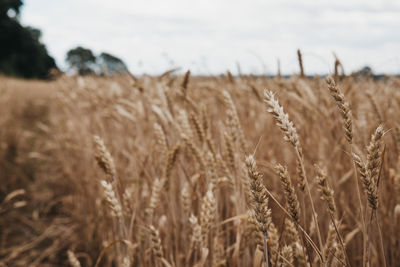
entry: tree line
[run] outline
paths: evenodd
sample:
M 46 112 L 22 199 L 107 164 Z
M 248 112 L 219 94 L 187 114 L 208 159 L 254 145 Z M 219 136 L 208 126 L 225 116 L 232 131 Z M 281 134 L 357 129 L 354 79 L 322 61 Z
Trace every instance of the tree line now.
M 41 30 L 28 26 L 24 26 L 20 24 L 21 10 L 23 4 L 23 0 L 0 0 L 0 42 L 1 46 L 0 51 L 0 73 L 7 75 L 26 78 L 32 78 L 45 79 L 50 78 L 52 69 L 58 70 L 55 60 L 49 54 L 45 46 L 41 40 Z M 106 75 L 117 73 L 124 73 L 128 72 L 126 64 L 119 58 L 108 53 L 104 52 L 97 56 L 89 49 L 78 46 L 68 51 L 66 57 L 66 61 L 70 70 L 81 75 L 89 74 Z

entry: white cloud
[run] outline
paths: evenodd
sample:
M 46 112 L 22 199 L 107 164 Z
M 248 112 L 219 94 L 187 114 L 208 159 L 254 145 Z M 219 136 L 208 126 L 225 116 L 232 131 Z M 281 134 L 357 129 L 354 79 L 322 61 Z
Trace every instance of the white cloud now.
M 276 1 L 254 0 L 250 1 L 224 0 L 207 1 L 155 0 L 140 1 L 136 0 L 67 0 L 63 1 L 45 0 L 26 1 L 22 16 L 24 24 L 35 26 L 43 30 L 43 38 L 50 51 L 56 58 L 59 65 L 63 66 L 66 51 L 79 44 L 93 49 L 96 53 L 106 51 L 123 58 L 134 73 L 146 72 L 154 74 L 163 72 L 173 64 L 201 73 L 220 73 L 229 69 L 236 71 L 236 61 L 240 62 L 242 71 L 275 72 L 277 57 L 281 60 L 282 71 L 286 73 L 297 72 L 296 49 L 301 48 L 304 53 L 305 68 L 308 73 L 324 73 L 332 69 L 332 51 L 336 52 L 348 71 L 357 69 L 368 63 L 376 72 L 400 72 L 400 1 L 378 1 L 372 0 L 302 1 L 286 0 Z

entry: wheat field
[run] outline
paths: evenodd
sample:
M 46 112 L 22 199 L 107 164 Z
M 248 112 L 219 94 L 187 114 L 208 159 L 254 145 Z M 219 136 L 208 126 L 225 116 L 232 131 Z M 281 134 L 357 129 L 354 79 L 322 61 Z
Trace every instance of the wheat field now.
M 0 266 L 293 266 L 399 266 L 400 258 L 400 132 L 398 116 L 400 112 L 400 78 L 388 76 L 375 81 L 372 77 L 347 76 L 331 78 L 294 76 L 290 78 L 222 75 L 215 77 L 198 77 L 167 72 L 160 76 L 62 77 L 50 82 L 27 81 L 0 76 Z

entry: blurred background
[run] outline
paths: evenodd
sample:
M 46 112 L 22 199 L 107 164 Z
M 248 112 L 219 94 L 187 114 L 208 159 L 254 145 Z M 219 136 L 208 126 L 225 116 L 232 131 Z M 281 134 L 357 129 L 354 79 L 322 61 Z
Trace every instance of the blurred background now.
M 106 65 L 109 72 L 127 69 L 135 75 L 146 74 L 156 75 L 173 68 L 190 69 L 193 75 L 215 75 L 229 71 L 233 74 L 248 73 L 263 75 L 273 75 L 277 73 L 279 59 L 282 74 L 290 75 L 298 72 L 296 49 L 301 49 L 307 75 L 333 73 L 335 54 L 340 60 L 346 73 L 357 71 L 367 66 L 375 73 L 396 74 L 400 72 L 400 1 L 392 0 L 376 1 L 372 0 L 300 1 L 283 0 L 279 1 L 252 0 L 248 1 L 224 0 L 209 1 L 151 0 L 146 1 L 116 0 L 67 0 L 63 1 L 43 0 L 1 0 L 1 44 L 0 71 L 4 73 L 21 74 L 26 77 L 40 77 L 32 70 L 21 73 L 16 65 L 32 65 L 32 53 L 45 54 L 43 49 L 32 49 L 36 41 L 42 43 L 60 71 L 85 73 L 90 72 L 103 73 Z M 54 65 L 48 57 L 44 61 L 43 72 Z M 29 31 L 33 41 L 29 44 L 22 31 Z M 18 48 L 17 42 L 24 43 L 23 47 Z

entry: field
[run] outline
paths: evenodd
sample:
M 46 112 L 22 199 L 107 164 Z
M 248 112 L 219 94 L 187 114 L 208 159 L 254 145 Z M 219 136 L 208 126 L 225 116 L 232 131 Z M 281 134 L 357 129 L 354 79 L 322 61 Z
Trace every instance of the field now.
M 63 76 L 51 82 L 27 81 L 0 76 L 0 266 L 291 266 L 396 266 L 400 260 L 400 78 L 387 76 L 377 81 L 370 77 L 352 76 L 330 78 L 294 76 L 286 79 L 246 76 L 234 77 L 230 74 L 214 77 L 177 76 L 168 72 L 160 76 L 73 77 Z

